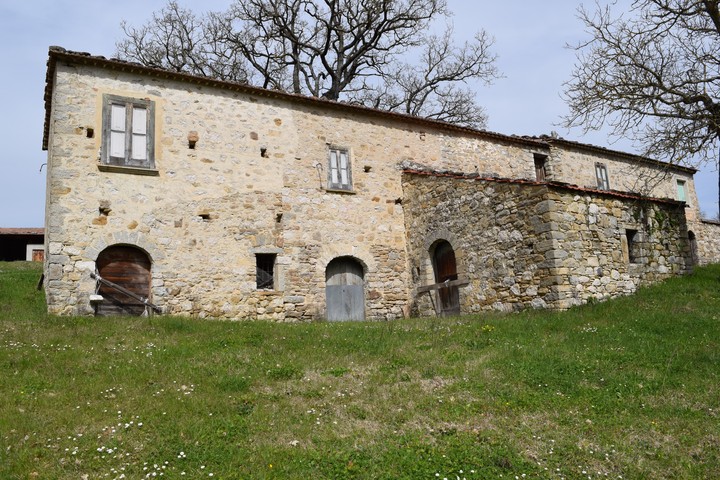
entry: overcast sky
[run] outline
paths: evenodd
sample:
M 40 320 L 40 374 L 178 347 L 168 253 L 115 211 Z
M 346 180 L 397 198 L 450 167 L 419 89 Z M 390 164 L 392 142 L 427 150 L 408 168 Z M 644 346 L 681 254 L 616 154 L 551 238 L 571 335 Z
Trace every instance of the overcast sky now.
M 4 114 L 0 116 L 0 133 L 2 137 L 0 189 L 0 227 L 39 227 L 44 225 L 45 173 L 46 152 L 41 150 L 44 116 L 44 89 L 48 46 L 56 45 L 72 50 L 110 57 L 115 54 L 115 42 L 122 37 L 120 22 L 124 19 L 134 25 L 140 25 L 165 4 L 165 0 L 0 0 L 0 57 L 2 61 L 0 84 L 3 94 Z M 479 103 L 485 106 L 489 115 L 488 129 L 502 134 L 539 135 L 556 131 L 564 138 L 631 152 L 630 142 L 610 143 L 602 133 L 584 136 L 578 131 L 568 131 L 558 126 L 561 116 L 567 110 L 560 96 L 563 82 L 568 79 L 575 58 L 574 52 L 564 47 L 585 37 L 583 27 L 576 17 L 577 8 L 583 2 L 570 0 L 520 1 L 449 0 L 458 41 L 470 39 L 478 29 L 486 29 L 495 39 L 495 52 L 499 55 L 498 66 L 504 77 L 491 86 L 478 88 Z M 717 167 L 713 165 L 697 173 L 695 178 L 701 209 L 709 215 L 717 214 Z M 225 9 L 231 0 L 179 0 L 180 5 L 201 11 Z

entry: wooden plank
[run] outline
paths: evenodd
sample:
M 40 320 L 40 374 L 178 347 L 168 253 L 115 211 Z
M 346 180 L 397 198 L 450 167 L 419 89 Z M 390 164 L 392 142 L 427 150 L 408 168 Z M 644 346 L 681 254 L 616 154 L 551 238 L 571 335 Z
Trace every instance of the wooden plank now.
M 117 299 L 118 295 L 124 295 L 136 301 L 132 305 L 139 305 L 148 306 L 161 313 L 161 308 L 149 302 L 147 298 L 141 297 L 130 291 L 93 273 L 90 278 L 96 279 L 104 286 L 109 287 L 113 290 L 108 294 L 111 302 Z M 104 298 L 101 294 L 99 296 Z
M 356 285 L 326 285 L 327 311 L 328 321 L 355 321 L 364 319 L 364 287 Z
M 416 290 L 417 293 L 423 293 L 427 292 L 440 290 L 441 288 L 456 287 L 463 287 L 468 286 L 470 282 L 466 279 L 458 279 L 456 280 L 451 280 L 446 282 L 436 283 L 435 284 L 418 287 Z

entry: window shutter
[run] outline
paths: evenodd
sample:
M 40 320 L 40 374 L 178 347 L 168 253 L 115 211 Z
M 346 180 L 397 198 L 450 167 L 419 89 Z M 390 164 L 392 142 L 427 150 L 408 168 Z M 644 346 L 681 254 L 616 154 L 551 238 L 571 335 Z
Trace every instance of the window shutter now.
M 685 182 L 683 181 L 678 180 L 677 183 L 678 200 L 681 201 L 685 202 L 686 200 Z
M 346 149 L 330 148 L 328 160 L 328 183 L 327 188 L 335 190 L 341 190 L 352 191 L 352 186 L 351 167 L 349 153 Z
M 339 186 L 339 180 L 338 155 L 338 150 L 330 150 L 330 172 L 331 180 L 330 182 L 332 187 L 336 187 Z
M 605 190 L 609 190 L 609 182 L 608 178 L 607 169 L 605 165 L 600 163 L 595 164 L 596 172 L 597 188 Z
M 111 104 L 110 125 L 110 145 L 109 152 L 111 157 L 125 158 L 126 135 L 125 131 L 126 127 L 126 107 L 123 105 Z
M 132 131 L 131 158 L 135 160 L 143 161 L 147 160 L 147 110 L 144 108 L 135 106 L 132 111 Z
M 349 176 L 348 167 L 349 167 L 348 163 L 347 152 L 343 151 L 339 151 L 340 161 L 339 169 L 340 171 L 340 182 L 342 186 L 349 186 Z

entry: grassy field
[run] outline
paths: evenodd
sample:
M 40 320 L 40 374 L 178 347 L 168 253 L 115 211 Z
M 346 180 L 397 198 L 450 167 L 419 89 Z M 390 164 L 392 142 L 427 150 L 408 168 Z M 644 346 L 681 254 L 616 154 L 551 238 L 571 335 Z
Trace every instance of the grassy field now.
M 714 266 L 642 291 L 638 295 L 569 311 L 341 324 L 274 324 L 262 322 L 219 322 L 156 316 L 152 318 L 62 318 L 45 316 L 43 294 L 35 289 L 40 271 L 28 263 L 0 263 L 0 479 L 192 478 L 245 479 L 524 479 L 528 478 L 567 479 L 687 479 L 720 478 L 720 267 Z

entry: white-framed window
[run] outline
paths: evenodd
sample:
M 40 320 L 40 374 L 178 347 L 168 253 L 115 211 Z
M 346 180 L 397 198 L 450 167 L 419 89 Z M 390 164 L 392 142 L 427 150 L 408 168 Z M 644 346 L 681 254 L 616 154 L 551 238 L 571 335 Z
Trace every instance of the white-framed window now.
M 107 165 L 155 169 L 154 152 L 154 102 L 149 100 L 124 97 L 108 94 L 103 96 L 103 134 L 101 163 Z
M 602 163 L 596 163 L 595 166 L 597 185 L 598 189 L 605 190 L 610 190 L 609 183 L 608 174 L 606 165 Z
M 337 190 L 352 191 L 352 175 L 349 151 L 345 149 L 331 147 L 329 150 L 328 171 L 328 189 L 333 190 Z
M 687 197 L 686 182 L 687 181 L 678 179 L 676 180 L 677 188 L 677 200 L 684 202 L 687 202 Z

